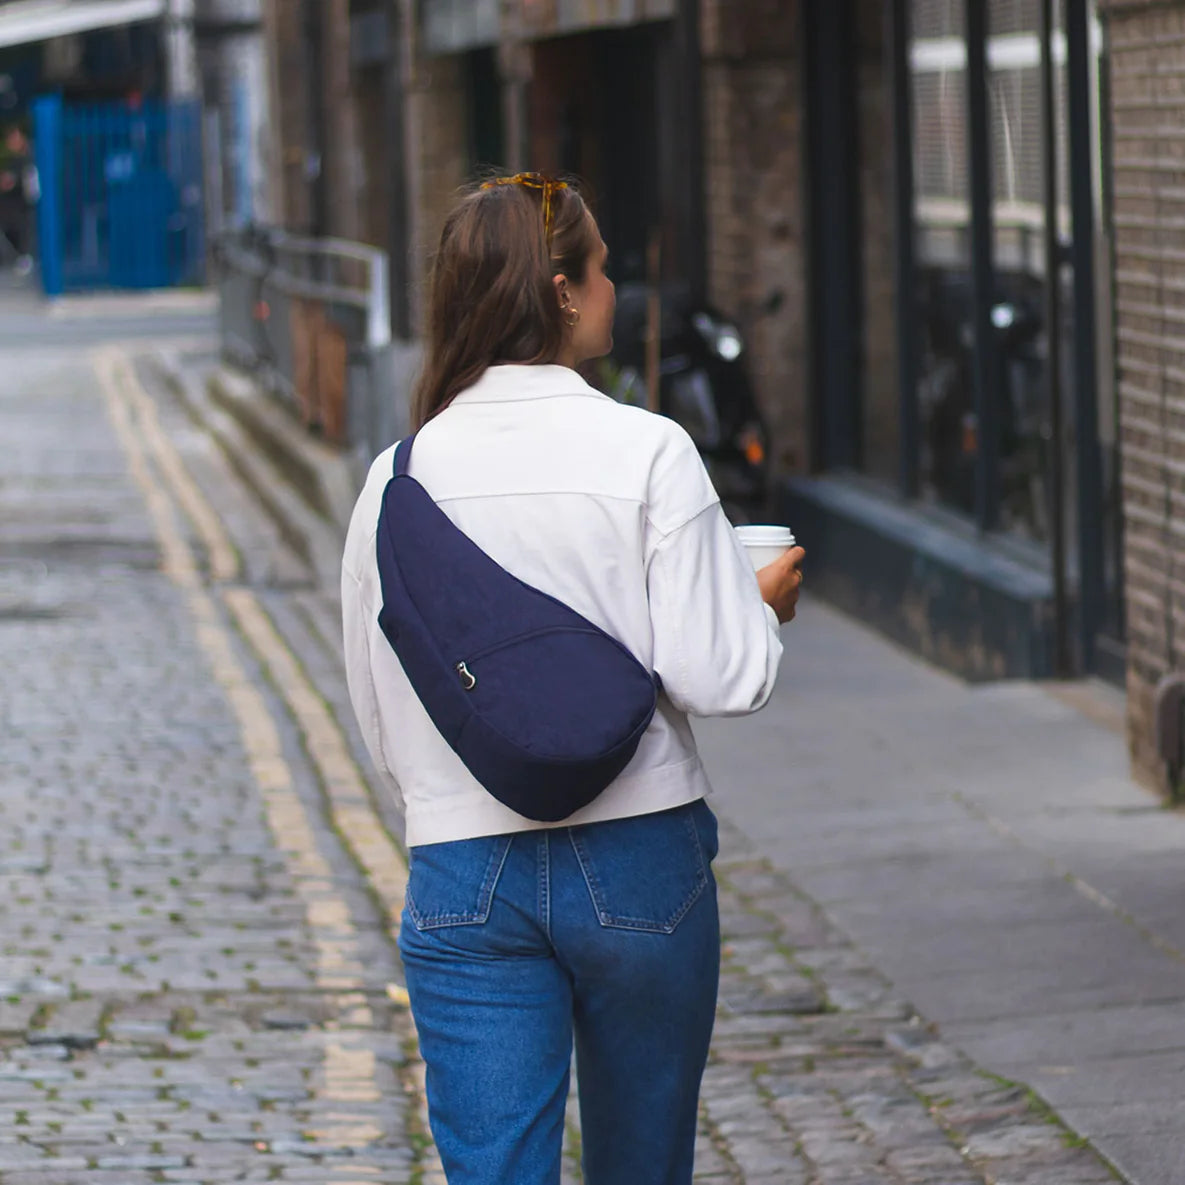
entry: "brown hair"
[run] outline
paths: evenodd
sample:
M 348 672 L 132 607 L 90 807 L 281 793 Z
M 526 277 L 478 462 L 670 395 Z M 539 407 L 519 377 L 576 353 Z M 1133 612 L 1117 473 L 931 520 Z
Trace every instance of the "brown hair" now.
M 412 425 L 418 428 L 449 405 L 456 395 L 479 379 L 488 367 L 498 362 L 536 364 L 554 362 L 563 346 L 565 328 L 552 277 L 561 273 L 575 283 L 583 281 L 589 259 L 600 240 L 594 220 L 580 193 L 570 185 L 551 192 L 551 237 L 545 235 L 541 191 L 516 184 L 504 184 L 471 190 L 446 218 L 431 274 L 423 368 L 412 399 Z

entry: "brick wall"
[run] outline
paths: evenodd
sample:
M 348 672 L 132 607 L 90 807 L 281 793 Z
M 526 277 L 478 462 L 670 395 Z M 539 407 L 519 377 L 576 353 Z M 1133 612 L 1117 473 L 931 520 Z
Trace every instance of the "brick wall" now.
M 362 181 L 355 116 L 355 100 L 350 62 L 350 0 L 321 0 L 322 8 L 321 40 L 319 47 L 322 90 L 322 159 L 327 229 L 330 235 L 351 240 L 359 239 L 361 223 L 360 212 Z
M 351 90 L 354 104 L 354 120 L 358 143 L 360 176 L 359 207 L 359 240 L 386 250 L 390 249 L 390 203 L 388 194 L 391 165 L 388 149 L 389 139 L 388 121 L 390 117 L 387 100 L 385 71 L 383 66 L 372 66 L 353 71 Z
M 738 321 L 751 346 L 751 366 L 759 400 L 769 419 L 775 440 L 775 461 L 782 469 L 800 469 L 807 463 L 809 433 L 806 382 L 806 294 L 801 172 L 802 151 L 801 64 L 797 53 L 798 5 L 777 0 L 704 0 L 702 15 L 705 203 L 709 295 L 715 304 Z M 762 308 L 777 293 L 782 303 L 775 313 Z
M 1185 281 L 1185 143 L 1179 136 L 1185 116 L 1185 6 L 1111 1 L 1100 6 L 1108 25 L 1111 54 L 1111 111 L 1115 238 L 1116 371 L 1119 388 L 1128 644 L 1128 730 L 1134 772 L 1141 780 L 1167 791 L 1153 739 L 1153 694 L 1157 682 L 1168 670 L 1185 666 Z
M 273 135 L 279 140 L 277 173 L 282 195 L 276 204 L 276 220 L 290 230 L 308 233 L 315 227 L 317 153 L 320 157 L 328 233 L 350 239 L 359 238 L 362 178 L 355 121 L 355 102 L 349 60 L 348 0 L 321 0 L 320 16 L 322 37 L 315 49 L 310 45 L 304 4 L 293 0 L 272 0 L 268 29 L 270 66 L 274 74 L 271 89 L 276 108 L 273 114 Z M 314 52 L 321 85 L 319 93 L 310 84 Z M 321 144 L 316 143 L 315 124 L 319 121 Z

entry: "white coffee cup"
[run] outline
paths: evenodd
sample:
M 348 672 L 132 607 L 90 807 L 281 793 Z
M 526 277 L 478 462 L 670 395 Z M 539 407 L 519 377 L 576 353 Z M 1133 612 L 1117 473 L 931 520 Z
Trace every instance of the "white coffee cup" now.
M 795 537 L 789 528 L 784 526 L 747 524 L 735 527 L 735 531 L 756 571 L 775 561 L 796 544 Z

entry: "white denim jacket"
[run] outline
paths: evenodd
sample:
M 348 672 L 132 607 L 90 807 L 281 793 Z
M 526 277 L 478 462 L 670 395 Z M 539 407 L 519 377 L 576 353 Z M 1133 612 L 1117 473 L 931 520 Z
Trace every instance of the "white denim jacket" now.
M 674 421 L 606 398 L 565 366 L 500 365 L 493 368 L 421 430 L 409 469 L 457 526 L 510 573 L 567 604 L 623 642 L 643 664 L 659 673 L 664 684 L 658 710 L 629 767 L 603 793 L 564 825 L 646 814 L 697 800 L 711 791 L 686 717 L 747 714 L 763 707 L 772 691 L 782 651 L 776 615 L 763 603 L 751 565 L 736 539 L 692 441 Z M 487 794 L 435 729 L 376 621 L 382 601 L 376 558 L 376 533 L 382 494 L 392 470 L 393 447 L 376 458 L 352 516 L 343 559 L 342 593 L 345 657 L 350 694 L 368 750 L 404 815 L 409 846 L 538 828 Z

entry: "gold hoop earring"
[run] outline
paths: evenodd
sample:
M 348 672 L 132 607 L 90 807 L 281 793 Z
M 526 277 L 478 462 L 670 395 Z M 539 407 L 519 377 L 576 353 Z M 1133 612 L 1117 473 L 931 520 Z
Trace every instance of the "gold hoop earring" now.
M 562 310 L 564 320 L 568 327 L 575 327 L 580 319 L 580 313 L 579 309 L 569 306 L 564 306 Z

